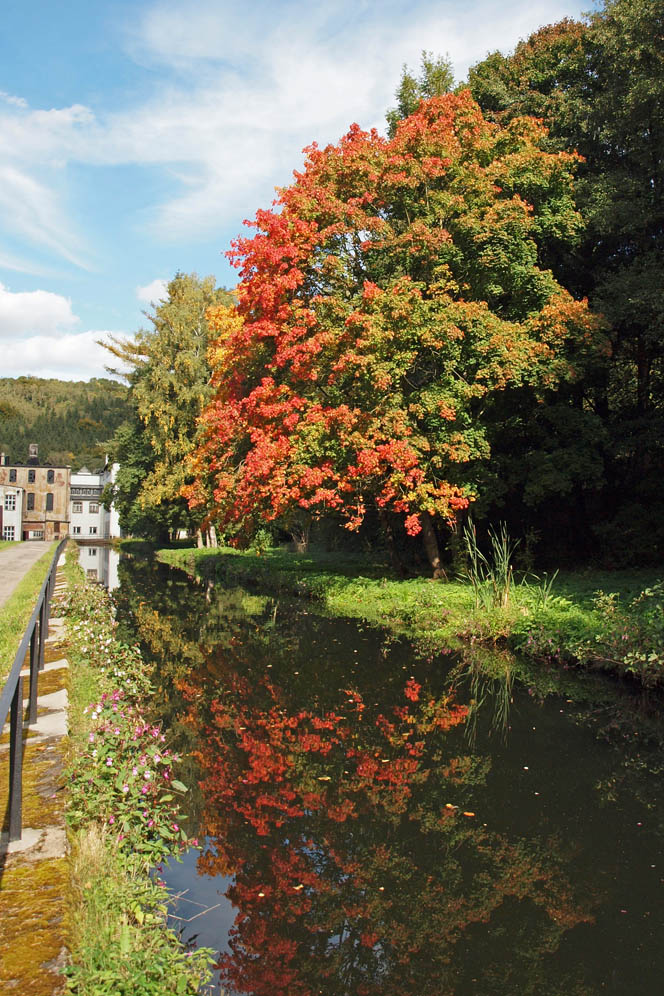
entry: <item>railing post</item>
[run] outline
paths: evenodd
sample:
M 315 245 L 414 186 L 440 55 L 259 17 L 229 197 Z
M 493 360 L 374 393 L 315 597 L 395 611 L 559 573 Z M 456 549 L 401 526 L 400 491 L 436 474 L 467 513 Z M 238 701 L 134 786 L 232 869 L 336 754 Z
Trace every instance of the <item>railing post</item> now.
M 55 571 L 53 569 L 48 576 L 46 590 L 44 594 L 45 618 L 45 641 L 48 637 L 48 630 L 50 618 L 50 603 L 52 592 Z
M 42 671 L 44 667 L 44 660 L 45 642 L 47 634 L 46 629 L 47 625 L 46 616 L 46 599 L 44 599 L 40 608 L 39 617 L 39 671 Z
M 22 777 L 23 743 L 23 679 L 19 676 L 12 701 L 10 719 L 10 761 L 9 784 L 9 842 L 21 839 L 22 825 Z
M 30 725 L 36 723 L 37 712 L 38 672 L 39 662 L 37 625 L 36 621 L 31 635 L 29 656 L 30 660 L 30 680 L 29 703 L 29 712 L 28 721 Z

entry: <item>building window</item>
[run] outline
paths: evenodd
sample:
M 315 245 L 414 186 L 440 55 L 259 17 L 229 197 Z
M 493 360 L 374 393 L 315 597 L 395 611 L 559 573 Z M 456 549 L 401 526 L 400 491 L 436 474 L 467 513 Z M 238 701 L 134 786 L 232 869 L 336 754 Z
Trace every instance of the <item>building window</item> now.
M 96 535 L 97 533 L 97 527 L 95 526 L 90 526 L 89 529 L 89 534 L 92 535 Z
M 7 525 L 3 527 L 3 540 L 10 541 L 15 541 L 15 527 L 12 525 Z
M 81 526 L 76 525 L 78 526 L 73 526 L 72 531 L 73 535 L 80 535 L 81 533 Z
M 35 507 L 35 494 L 30 491 L 27 495 L 27 511 L 33 511 Z
M 4 507 L 5 511 L 16 511 L 16 494 L 6 494 L 4 500 Z
M 83 509 L 83 505 L 81 501 L 74 501 L 72 504 L 72 513 L 82 513 Z
M 54 470 L 50 469 L 47 473 L 47 483 L 54 483 L 55 476 L 54 474 Z
M 44 534 L 43 530 L 35 530 L 29 532 L 29 539 L 36 539 L 40 540 L 44 538 Z
M 97 548 L 92 547 L 88 549 L 88 556 L 91 557 L 96 557 L 97 555 Z
M 98 575 L 97 573 L 97 569 L 92 568 L 94 569 L 87 569 L 86 572 L 86 576 L 90 579 L 97 579 Z
M 89 507 L 89 512 L 92 513 L 98 513 L 99 511 L 99 507 L 98 503 L 92 502 L 90 502 Z
M 35 481 L 35 470 L 31 468 L 28 472 L 28 482 L 30 483 L 34 483 Z
M 16 469 L 10 469 L 9 474 L 9 482 L 11 483 L 15 483 L 17 479 L 17 473 Z
M 53 511 L 53 507 L 54 499 L 53 493 L 49 492 L 46 495 L 46 511 Z

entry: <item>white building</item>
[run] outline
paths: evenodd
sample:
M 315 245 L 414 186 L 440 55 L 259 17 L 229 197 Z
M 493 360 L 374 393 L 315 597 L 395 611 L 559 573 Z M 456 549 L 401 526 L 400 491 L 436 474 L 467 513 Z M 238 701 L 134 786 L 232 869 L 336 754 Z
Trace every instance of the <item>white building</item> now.
M 18 541 L 22 540 L 22 522 L 23 492 L 22 488 L 4 484 L 0 484 L 0 536 L 3 540 Z
M 70 507 L 70 535 L 76 539 L 92 541 L 120 537 L 120 531 L 117 511 L 111 505 L 110 509 L 101 504 L 101 496 L 105 487 L 113 482 L 118 469 L 118 464 L 107 464 L 101 472 L 93 473 L 84 467 L 77 473 L 72 473 L 71 478 Z

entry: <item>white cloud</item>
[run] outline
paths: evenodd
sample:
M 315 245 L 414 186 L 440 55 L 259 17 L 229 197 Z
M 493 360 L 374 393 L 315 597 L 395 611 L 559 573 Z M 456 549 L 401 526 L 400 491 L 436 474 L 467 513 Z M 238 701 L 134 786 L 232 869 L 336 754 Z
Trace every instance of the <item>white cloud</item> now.
M 68 107 L 33 110 L 19 97 L 6 96 L 0 114 L 3 149 L 0 155 L 0 218 L 30 243 L 44 246 L 80 267 L 87 256 L 70 227 L 61 200 L 63 167 L 69 164 L 159 166 L 170 183 L 134 220 L 159 239 L 175 243 L 207 236 L 270 203 L 274 184 L 289 183 L 292 170 L 301 164 L 300 149 L 312 141 L 335 142 L 353 121 L 382 128 L 404 62 L 417 69 L 422 48 L 450 55 L 459 78 L 491 49 L 512 49 L 518 40 L 542 24 L 579 12 L 578 0 L 508 0 L 500 6 L 488 0 L 466 3 L 393 0 L 337 0 L 320 4 L 259 2 L 241 6 L 226 0 L 201 0 L 192 6 L 178 0 L 161 0 L 140 10 L 128 48 L 135 61 L 158 68 L 149 97 L 141 96 L 131 106 L 103 115 L 78 102 Z
M 33 260 L 28 260 L 24 258 L 0 251 L 0 268 L 13 271 L 14 272 L 25 273 L 38 276 L 52 276 L 53 272 L 50 268 L 41 265 Z
M 10 164 L 0 164 L 0 211 L 4 225 L 8 229 L 34 245 L 45 247 L 78 266 L 87 269 L 87 265 L 78 251 L 78 240 L 70 233 L 68 220 L 59 205 L 57 196 L 53 190 L 37 181 L 26 172 Z
M 80 333 L 57 335 L 35 335 L 13 342 L 11 349 L 3 359 L 2 368 L 4 376 L 14 377 L 23 375 L 70 380 L 88 380 L 93 377 L 112 377 L 105 368 L 107 364 L 113 366 L 115 358 L 96 342 L 114 333 L 103 331 L 87 331 Z
M 23 108 L 27 108 L 27 101 L 23 98 L 12 95 L 4 91 L 0 91 L 0 100 L 4 101 L 7 104 Z
M 160 300 L 165 299 L 168 281 L 160 278 L 156 278 L 148 284 L 144 286 L 140 286 L 136 288 L 136 297 L 141 302 L 149 305 Z
M 61 330 L 70 329 L 78 324 L 79 320 L 73 312 L 70 300 L 58 294 L 42 290 L 13 293 L 0 282 L 0 339 L 14 339 L 30 332 L 41 332 L 53 334 Z M 3 369 L 7 361 L 6 355 L 3 359 Z M 12 340 L 12 350 L 15 344 Z

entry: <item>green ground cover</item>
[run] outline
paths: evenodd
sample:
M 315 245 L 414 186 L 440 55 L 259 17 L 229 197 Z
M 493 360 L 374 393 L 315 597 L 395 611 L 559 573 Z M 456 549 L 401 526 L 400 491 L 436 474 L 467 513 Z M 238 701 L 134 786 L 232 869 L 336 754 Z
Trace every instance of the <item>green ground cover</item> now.
M 33 610 L 43 582 L 51 562 L 56 545 L 54 541 L 49 547 L 47 551 L 29 570 L 8 599 L 0 608 L 0 686 L 4 682 L 11 668 L 17 651 Z
M 475 586 L 467 580 L 436 581 L 423 577 L 402 580 L 393 576 L 386 564 L 369 559 L 321 553 L 297 554 L 278 549 L 239 551 L 226 548 L 166 549 L 157 551 L 157 558 L 201 578 L 239 584 L 254 583 L 268 590 L 308 596 L 321 601 L 329 611 L 383 625 L 435 647 L 469 641 L 504 644 L 536 661 L 559 662 L 631 675 L 647 686 L 664 683 L 664 584 L 653 570 L 564 572 L 552 577 L 512 576 L 506 605 L 495 590 L 490 575 Z
M 179 802 L 186 789 L 172 774 L 178 759 L 169 748 L 166 733 L 148 717 L 153 689 L 138 648 L 118 642 L 109 596 L 101 587 L 86 583 L 74 550 L 66 558 L 67 591 L 59 606 L 66 621 L 67 655 L 70 666 L 70 759 L 68 769 L 68 801 L 66 813 L 70 846 L 71 916 L 70 962 L 67 969 L 68 992 L 80 996 L 163 996 L 164 992 L 189 996 L 207 991 L 213 954 L 210 950 L 186 951 L 167 921 L 169 894 L 151 870 L 188 843 Z

